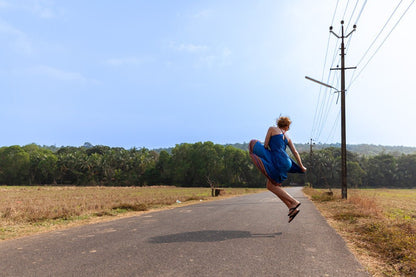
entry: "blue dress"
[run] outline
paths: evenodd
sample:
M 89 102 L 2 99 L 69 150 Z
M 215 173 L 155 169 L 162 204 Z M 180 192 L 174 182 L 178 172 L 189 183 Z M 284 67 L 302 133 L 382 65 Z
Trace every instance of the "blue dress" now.
M 281 184 L 287 177 L 287 173 L 304 173 L 301 169 L 289 156 L 286 151 L 286 148 L 288 144 L 288 140 L 282 134 L 270 136 L 269 146 L 270 150 L 265 148 L 261 142 L 257 140 L 252 140 L 249 145 L 250 155 L 254 163 L 265 176 L 274 184 Z

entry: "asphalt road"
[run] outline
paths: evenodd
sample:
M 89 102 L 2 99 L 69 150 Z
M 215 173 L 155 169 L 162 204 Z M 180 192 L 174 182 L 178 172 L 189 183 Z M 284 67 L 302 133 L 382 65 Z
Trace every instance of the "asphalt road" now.
M 177 276 L 343 276 L 369 276 L 352 254 L 348 250 L 342 238 L 330 227 L 308 199 L 304 196 L 299 188 L 288 188 L 289 192 L 302 202 L 301 211 L 291 224 L 287 223 L 287 208 L 272 193 L 268 192 L 203 203 L 174 209 L 149 213 L 143 215 L 32 236 L 0 243 L 0 276 Z

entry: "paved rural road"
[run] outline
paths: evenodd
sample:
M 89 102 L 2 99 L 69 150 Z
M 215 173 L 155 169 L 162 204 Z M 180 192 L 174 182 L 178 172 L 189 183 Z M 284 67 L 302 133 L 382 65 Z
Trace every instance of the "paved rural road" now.
M 326 222 L 313 205 L 302 193 L 300 188 L 287 189 L 302 202 L 301 211 L 291 224 L 287 224 L 287 208 L 270 192 L 249 195 L 162 211 L 148 213 L 143 215 L 32 236 L 0 243 L 0 276 L 245 276 L 369 276 L 346 247 L 344 242 Z

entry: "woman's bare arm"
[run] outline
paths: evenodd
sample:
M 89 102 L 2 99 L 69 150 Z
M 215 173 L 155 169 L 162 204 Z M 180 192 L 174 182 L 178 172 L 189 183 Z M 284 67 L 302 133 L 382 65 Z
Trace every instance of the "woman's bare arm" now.
M 265 141 L 264 142 L 264 146 L 265 148 L 269 148 L 269 145 L 270 139 L 272 135 L 273 131 L 273 127 L 269 127 L 268 131 L 266 135 Z
M 303 172 L 306 172 L 307 168 L 303 166 L 300 156 L 290 138 L 288 141 L 288 143 L 289 147 L 297 162 L 301 168 Z

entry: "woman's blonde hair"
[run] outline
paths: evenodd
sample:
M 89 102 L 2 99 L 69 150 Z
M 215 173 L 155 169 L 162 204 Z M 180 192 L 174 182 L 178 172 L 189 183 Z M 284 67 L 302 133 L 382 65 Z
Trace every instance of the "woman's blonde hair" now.
M 290 127 L 290 125 L 292 122 L 289 117 L 286 117 L 282 116 L 278 118 L 276 122 L 277 122 L 277 125 L 279 128 Z

